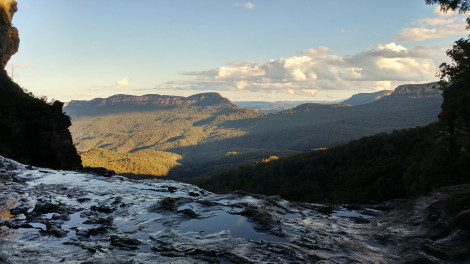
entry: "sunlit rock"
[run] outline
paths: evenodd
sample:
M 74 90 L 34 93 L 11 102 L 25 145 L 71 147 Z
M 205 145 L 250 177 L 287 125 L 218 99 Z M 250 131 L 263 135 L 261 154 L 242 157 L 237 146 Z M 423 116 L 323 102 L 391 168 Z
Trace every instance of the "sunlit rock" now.
M 14 14 L 17 10 L 17 2 L 13 0 L 0 0 L 0 18 L 1 16 L 0 25 L 0 54 L 2 66 L 3 70 L 13 54 L 14 55 L 18 50 L 20 41 L 18 31 L 11 23 Z

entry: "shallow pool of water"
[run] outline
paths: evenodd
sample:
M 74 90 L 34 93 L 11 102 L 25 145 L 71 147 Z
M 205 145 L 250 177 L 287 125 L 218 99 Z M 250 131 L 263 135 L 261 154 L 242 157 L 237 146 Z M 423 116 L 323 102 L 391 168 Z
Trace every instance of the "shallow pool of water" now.
M 274 242 L 287 242 L 288 240 L 282 237 L 262 232 L 256 231 L 246 217 L 239 215 L 230 214 L 222 210 L 218 210 L 214 212 L 214 216 L 202 219 L 192 219 L 181 223 L 177 228 L 181 232 L 197 232 L 206 235 L 220 232 L 225 230 L 229 231 L 232 238 L 241 238 L 258 241 L 262 240 Z

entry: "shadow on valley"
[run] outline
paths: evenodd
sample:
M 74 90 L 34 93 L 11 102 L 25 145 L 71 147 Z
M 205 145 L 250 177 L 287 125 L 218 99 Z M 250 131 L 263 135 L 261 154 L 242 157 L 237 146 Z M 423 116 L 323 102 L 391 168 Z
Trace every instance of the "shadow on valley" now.
M 73 119 L 72 134 L 86 166 L 105 167 L 121 174 L 144 175 L 160 175 L 197 184 L 212 191 L 221 192 L 237 190 L 281 196 L 289 200 L 317 202 L 362 202 L 371 200 L 382 201 L 393 198 L 406 197 L 442 184 L 432 181 L 425 183 L 408 175 L 420 175 L 426 171 L 421 164 L 426 156 L 431 156 L 433 140 L 439 140 L 436 126 L 407 130 L 400 129 L 427 125 L 437 120 L 443 98 L 435 83 L 416 85 L 403 85 L 396 88 L 394 92 L 370 103 L 352 106 L 345 104 L 324 105 L 309 103 L 277 113 L 267 115 L 235 105 L 218 94 L 201 94 L 194 97 L 203 98 L 209 95 L 209 101 L 158 106 L 162 99 L 156 95 L 152 97 L 123 96 L 126 111 L 109 113 L 106 109 L 120 106 L 119 100 L 110 98 L 87 102 L 71 103 L 66 110 L 75 109 L 70 112 Z M 85 106 L 86 110 L 95 109 L 93 116 L 83 116 L 80 111 Z M 142 100 L 154 105 L 146 107 Z M 176 97 L 183 101 L 189 99 Z
M 228 120 L 219 125 L 220 128 L 227 129 L 245 128 L 247 133 L 241 136 L 211 141 L 201 144 L 169 149 L 168 151 L 182 155 L 181 163 L 190 168 L 184 171 L 176 169 L 177 173 L 169 173 L 173 176 L 186 177 L 192 177 L 204 174 L 212 174 L 217 171 L 217 165 L 224 165 L 223 169 L 241 163 L 253 163 L 267 157 L 274 156 L 283 157 L 297 152 L 320 148 L 328 148 L 339 145 L 364 136 L 368 136 L 383 132 L 389 133 L 396 129 L 426 125 L 430 122 L 436 120 L 442 98 L 387 100 L 380 102 L 353 107 L 336 107 L 325 105 L 317 106 L 311 111 L 302 110 L 301 112 L 292 111 L 269 115 L 255 119 Z
M 344 203 L 358 203 L 384 201 L 396 198 L 412 197 L 419 194 L 430 191 L 438 187 L 465 182 L 468 178 L 468 172 L 470 168 L 470 158 L 466 156 L 460 156 L 453 152 L 440 147 L 439 125 L 435 123 L 424 127 L 394 131 L 390 134 L 383 133 L 353 141 L 336 147 L 324 150 L 314 150 L 285 158 L 241 166 L 237 169 L 222 173 L 215 176 L 203 176 L 185 180 L 189 182 L 215 192 L 227 192 L 237 190 L 242 190 L 252 193 L 260 193 L 268 195 L 279 195 L 284 198 L 293 201 Z

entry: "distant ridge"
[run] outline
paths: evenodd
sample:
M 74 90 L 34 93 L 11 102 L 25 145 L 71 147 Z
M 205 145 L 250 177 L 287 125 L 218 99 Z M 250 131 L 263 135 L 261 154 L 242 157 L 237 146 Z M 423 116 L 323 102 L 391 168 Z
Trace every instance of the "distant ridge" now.
M 331 147 L 352 140 L 382 132 L 390 132 L 396 129 L 423 126 L 436 121 L 443 100 L 437 87 L 432 83 L 421 85 L 406 85 L 398 87 L 393 93 L 371 103 L 354 106 L 339 103 L 331 104 L 306 103 L 280 113 L 263 114 L 255 110 L 238 106 L 216 93 L 198 94 L 187 97 L 154 95 L 138 96 L 118 95 L 103 99 L 99 98 L 89 101 L 73 101 L 65 109 L 73 119 L 72 134 L 78 150 L 103 149 L 121 154 L 108 153 L 110 158 L 122 160 L 122 153 L 128 153 L 130 158 L 140 159 L 144 165 L 148 160 L 158 160 L 153 153 L 160 151 L 182 156 L 178 161 L 182 165 L 167 172 L 173 176 L 179 175 L 192 176 L 207 174 L 238 164 L 276 157 L 317 148 Z M 90 153 L 90 160 L 99 161 L 103 159 L 100 152 Z M 71 111 L 75 104 L 75 112 Z
M 352 97 L 342 102 L 342 103 L 347 104 L 353 106 L 371 103 L 382 98 L 382 97 L 390 95 L 393 91 L 394 90 L 383 90 L 378 92 L 370 93 L 361 93 L 353 95 Z
M 402 85 L 398 86 L 390 96 L 393 97 L 401 96 L 402 97 L 406 97 L 410 99 L 436 98 L 442 98 L 442 95 L 436 82 L 424 84 L 414 84 Z
M 308 103 L 302 104 L 294 108 L 281 111 L 280 114 L 286 114 L 304 112 L 309 112 L 329 109 L 333 108 L 354 107 L 361 107 L 371 103 L 386 104 L 402 104 L 408 100 L 423 99 L 435 99 L 440 100 L 443 98 L 436 82 L 424 84 L 414 84 L 400 85 L 394 91 L 389 90 L 372 93 L 362 93 L 354 95 L 349 99 L 337 104 L 330 104 Z
M 225 105 L 234 108 L 241 108 L 231 102 L 231 101 L 217 93 L 200 93 L 188 97 L 163 95 L 155 94 L 150 94 L 139 96 L 120 94 L 111 96 L 107 98 L 97 98 L 90 100 L 73 100 L 63 109 L 72 117 L 79 115 L 90 115 L 110 113 L 122 111 L 143 110 L 147 109 L 150 110 L 156 107 L 166 107 L 188 105 L 202 106 Z
M 90 100 L 72 100 L 68 105 L 68 107 L 85 106 L 90 106 L 95 107 L 122 104 L 144 105 L 147 104 L 174 105 L 188 104 L 207 103 L 232 103 L 228 100 L 217 93 L 202 93 L 186 97 L 178 96 L 174 96 L 154 94 L 150 94 L 139 96 L 120 94 L 111 96 L 107 98 L 97 98 Z

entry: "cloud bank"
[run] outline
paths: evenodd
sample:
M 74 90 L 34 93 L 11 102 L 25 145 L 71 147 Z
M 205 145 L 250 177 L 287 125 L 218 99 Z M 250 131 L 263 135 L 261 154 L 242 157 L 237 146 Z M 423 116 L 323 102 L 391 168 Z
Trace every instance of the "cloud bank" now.
M 421 41 L 429 39 L 444 38 L 444 37 L 467 34 L 466 30 L 466 20 L 461 16 L 457 13 L 448 11 L 450 12 L 445 13 L 441 12 L 440 7 L 436 7 L 434 11 L 435 16 L 431 18 L 424 18 L 416 20 L 412 24 L 417 26 L 415 27 L 405 28 L 397 33 L 396 42 L 406 42 Z
M 437 7 L 432 17 L 417 19 L 411 23 L 414 27 L 406 28 L 398 32 L 395 41 L 387 43 L 378 44 L 373 48 L 366 49 L 356 54 L 348 56 L 335 55 L 333 50 L 327 47 L 319 47 L 300 51 L 294 56 L 271 59 L 267 61 L 228 61 L 226 65 L 206 70 L 186 71 L 181 74 L 194 77 L 188 81 L 174 82 L 158 86 L 159 89 L 175 89 L 207 91 L 225 91 L 238 92 L 246 94 L 250 92 L 276 95 L 303 97 L 316 98 L 320 95 L 324 98 L 329 94 L 338 94 L 343 91 L 374 91 L 395 88 L 398 84 L 409 83 L 423 83 L 437 80 L 438 65 L 442 62 L 445 49 L 439 46 L 410 45 L 409 43 L 434 38 L 441 38 L 453 35 L 466 34 L 465 28 L 466 24 L 465 19 L 454 13 L 442 13 Z M 251 3 L 247 2 L 245 8 L 254 8 Z
M 248 91 L 254 92 L 295 94 L 312 97 L 320 90 L 354 90 L 361 89 L 378 90 L 391 88 L 393 82 L 417 82 L 426 81 L 435 76 L 437 69 L 431 58 L 431 53 L 438 49 L 419 46 L 409 49 L 395 43 L 387 43 L 364 51 L 353 56 L 342 56 L 334 55 L 332 50 L 326 47 L 321 47 L 301 51 L 298 56 L 286 57 L 264 61 L 230 61 L 225 65 L 213 69 L 198 71 L 185 71 L 184 75 L 194 76 L 196 78 L 185 83 L 190 89 L 203 90 Z

